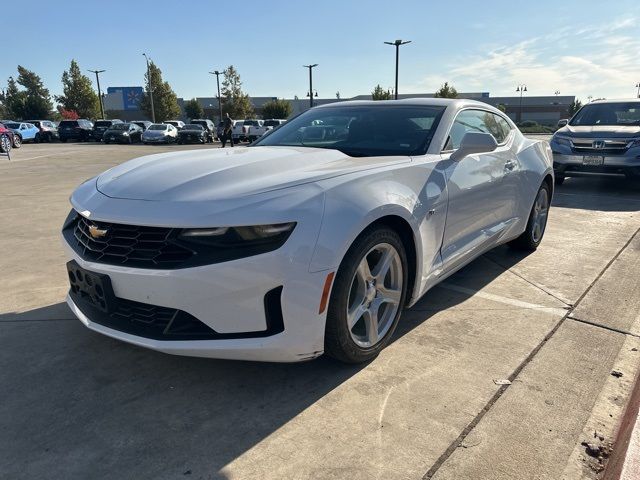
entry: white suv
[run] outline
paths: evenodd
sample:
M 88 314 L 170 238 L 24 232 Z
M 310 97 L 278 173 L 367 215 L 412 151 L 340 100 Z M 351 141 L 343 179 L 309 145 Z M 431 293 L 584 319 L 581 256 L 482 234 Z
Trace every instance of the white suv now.
M 285 123 L 287 120 L 279 119 L 266 119 L 262 125 L 257 126 L 251 125 L 249 128 L 248 137 L 250 142 L 252 142 L 263 136 L 267 132 Z

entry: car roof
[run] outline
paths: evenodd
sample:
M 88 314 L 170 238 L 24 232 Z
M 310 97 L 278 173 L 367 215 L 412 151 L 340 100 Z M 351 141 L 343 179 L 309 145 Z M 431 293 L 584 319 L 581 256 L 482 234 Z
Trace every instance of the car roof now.
M 640 99 L 638 98 L 622 98 L 620 99 L 605 99 L 593 100 L 593 101 L 586 104 L 584 105 L 594 104 L 615 103 L 640 103 Z

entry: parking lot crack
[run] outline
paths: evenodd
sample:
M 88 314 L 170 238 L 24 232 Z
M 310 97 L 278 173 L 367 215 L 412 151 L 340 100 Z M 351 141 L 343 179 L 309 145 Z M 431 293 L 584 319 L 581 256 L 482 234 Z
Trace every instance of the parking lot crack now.
M 567 319 L 575 321 L 597 327 L 606 330 L 618 333 L 635 337 L 640 338 L 640 334 L 633 333 L 627 330 L 620 329 L 602 324 L 600 323 L 587 320 L 575 317 L 576 316 L 568 315 Z

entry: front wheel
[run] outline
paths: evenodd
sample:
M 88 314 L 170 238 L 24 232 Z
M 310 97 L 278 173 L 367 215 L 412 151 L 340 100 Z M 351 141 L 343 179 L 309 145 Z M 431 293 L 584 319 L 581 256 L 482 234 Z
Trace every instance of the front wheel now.
M 19 136 L 18 135 L 14 135 L 13 142 L 13 147 L 16 148 L 16 149 L 21 147 L 22 145 L 22 138 Z
M 528 219 L 526 230 L 518 237 L 509 243 L 512 247 L 523 250 L 530 251 L 536 250 L 543 238 L 546 228 L 551 197 L 549 186 L 544 182 L 538 191 Z
M 330 356 L 345 363 L 359 363 L 371 360 L 388 344 L 399 320 L 406 297 L 408 274 L 406 254 L 401 240 L 397 233 L 386 227 L 377 227 L 364 232 L 349 249 L 338 270 L 331 293 L 327 316 L 325 336 L 325 352 Z

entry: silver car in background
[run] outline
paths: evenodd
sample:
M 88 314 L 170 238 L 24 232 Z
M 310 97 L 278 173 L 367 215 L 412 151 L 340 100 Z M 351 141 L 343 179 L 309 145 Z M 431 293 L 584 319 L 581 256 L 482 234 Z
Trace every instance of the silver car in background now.
M 177 141 L 178 131 L 172 124 L 152 124 L 142 134 L 142 141 L 144 144 L 153 143 L 172 143 Z
M 562 184 L 565 177 L 585 175 L 626 175 L 627 178 L 640 180 L 640 98 L 631 100 L 601 100 L 592 102 L 582 107 L 565 126 L 559 129 L 553 136 L 550 143 L 553 152 L 555 179 L 556 184 Z

